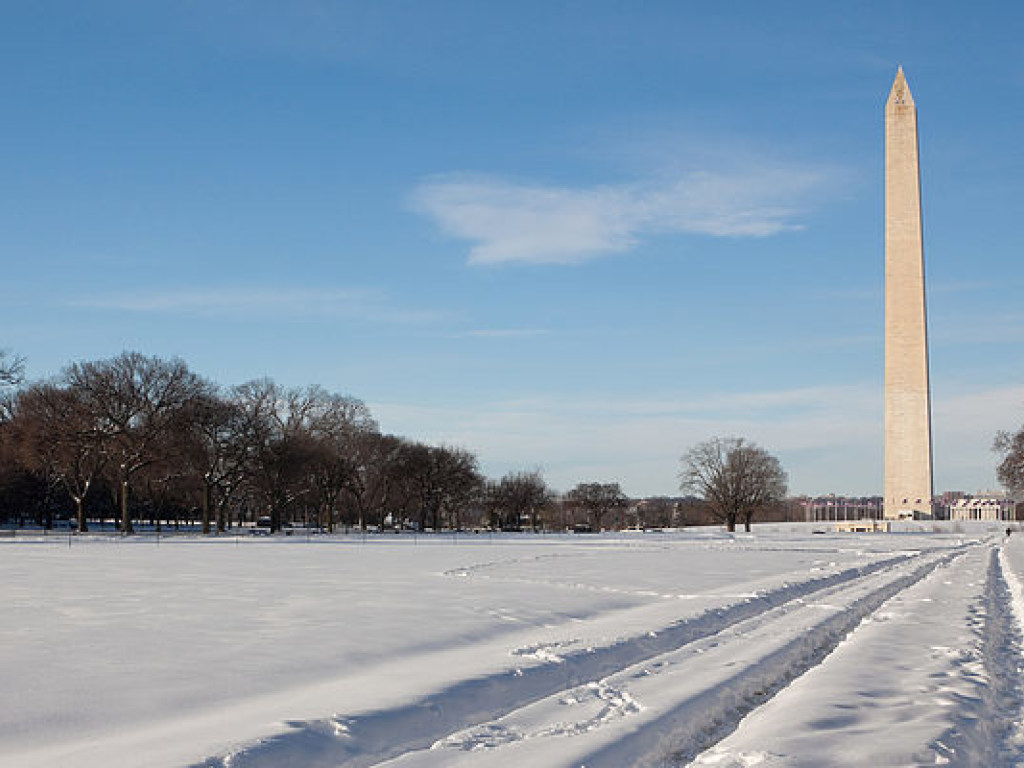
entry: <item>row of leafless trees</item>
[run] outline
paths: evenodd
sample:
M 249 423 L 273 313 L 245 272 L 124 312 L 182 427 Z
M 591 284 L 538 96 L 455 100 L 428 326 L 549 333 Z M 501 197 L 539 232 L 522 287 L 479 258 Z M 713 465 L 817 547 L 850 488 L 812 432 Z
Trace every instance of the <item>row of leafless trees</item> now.
M 0 515 L 29 515 L 48 528 L 63 511 L 73 510 L 73 525 L 83 533 L 94 520 L 114 519 L 125 534 L 143 520 L 157 528 L 197 518 L 204 534 L 265 517 L 272 531 L 295 521 L 331 531 L 337 526 L 443 528 L 486 525 L 508 530 L 562 528 L 584 521 L 593 528 L 627 524 L 630 505 L 617 483 L 582 483 L 560 498 L 548 487 L 539 471 L 512 473 L 490 482 L 480 474 L 476 456 L 463 448 L 429 445 L 382 433 L 364 403 L 352 397 L 330 393 L 321 388 L 286 389 L 269 379 L 255 380 L 226 390 L 192 372 L 184 362 L 127 352 L 111 359 L 71 364 L 53 380 L 21 386 L 22 362 L 0 354 L 0 386 L 8 390 L 0 417 Z M 669 525 L 677 511 L 671 502 L 650 501 L 646 513 L 650 524 Z

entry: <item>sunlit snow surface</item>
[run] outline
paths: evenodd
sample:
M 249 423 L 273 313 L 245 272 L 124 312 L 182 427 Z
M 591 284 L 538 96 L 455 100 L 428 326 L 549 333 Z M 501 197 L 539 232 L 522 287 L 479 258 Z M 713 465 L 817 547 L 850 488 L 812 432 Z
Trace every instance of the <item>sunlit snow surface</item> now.
M 0 541 L 0 765 L 6 766 L 403 766 L 815 766 L 950 765 L 1011 766 L 1023 764 L 1020 621 L 1024 614 L 1024 532 L 1006 538 L 1002 526 L 921 525 L 892 534 L 837 534 L 806 526 L 762 526 L 749 536 L 706 529 L 676 533 L 569 536 L 498 535 L 245 538 L 19 537 Z

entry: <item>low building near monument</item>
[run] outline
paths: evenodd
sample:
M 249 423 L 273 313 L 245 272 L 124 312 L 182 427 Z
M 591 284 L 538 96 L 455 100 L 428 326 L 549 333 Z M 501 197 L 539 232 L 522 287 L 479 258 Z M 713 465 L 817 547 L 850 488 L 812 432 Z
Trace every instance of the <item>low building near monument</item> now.
M 805 520 L 809 522 L 824 522 L 875 520 L 883 518 L 883 497 L 848 497 L 830 494 L 803 500 Z
M 948 507 L 950 520 L 957 521 L 1016 521 L 1016 501 L 1001 495 L 987 495 L 974 497 L 966 497 L 953 500 Z
M 861 533 L 874 533 L 883 532 L 887 533 L 891 531 L 891 524 L 887 521 L 875 519 L 864 519 L 860 520 L 836 522 L 833 527 L 834 532 Z

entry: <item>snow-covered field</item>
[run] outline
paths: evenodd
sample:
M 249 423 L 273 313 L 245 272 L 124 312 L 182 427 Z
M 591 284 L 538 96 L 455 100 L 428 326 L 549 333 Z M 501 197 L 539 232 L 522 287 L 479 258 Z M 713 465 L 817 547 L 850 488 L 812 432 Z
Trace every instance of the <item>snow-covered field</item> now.
M 893 534 L 815 534 L 809 526 L 766 526 L 733 536 L 707 529 L 679 533 L 578 536 L 340 537 L 262 539 L 22 538 L 0 540 L 0 766 L 231 766 L 588 766 L 835 766 L 932 765 L 1011 766 L 1024 764 L 1021 627 L 1024 616 L 1024 532 L 1007 537 L 996 524 L 936 533 L 931 525 Z

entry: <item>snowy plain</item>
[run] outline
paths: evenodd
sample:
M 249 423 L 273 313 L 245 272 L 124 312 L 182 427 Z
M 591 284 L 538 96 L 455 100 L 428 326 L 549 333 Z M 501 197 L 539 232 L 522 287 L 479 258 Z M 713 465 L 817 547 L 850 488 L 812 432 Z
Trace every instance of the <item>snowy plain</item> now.
M 930 765 L 1011 766 L 1024 764 L 1021 628 L 1024 617 L 1024 532 L 1006 538 L 1003 525 L 918 524 L 890 534 L 832 534 L 825 525 L 756 526 L 750 535 L 707 529 L 645 534 L 274 537 L 21 537 L 0 540 L 0 766 L 201 766 L 205 768 L 387 766 L 833 766 Z

